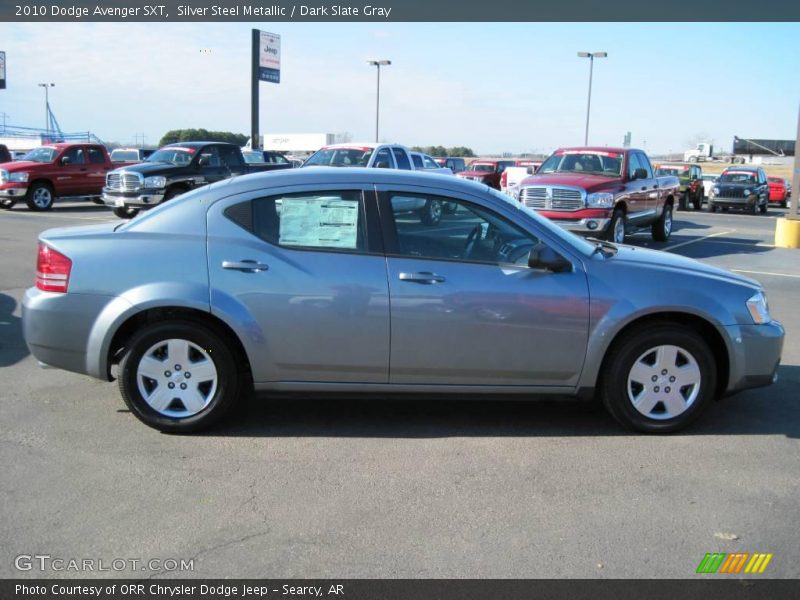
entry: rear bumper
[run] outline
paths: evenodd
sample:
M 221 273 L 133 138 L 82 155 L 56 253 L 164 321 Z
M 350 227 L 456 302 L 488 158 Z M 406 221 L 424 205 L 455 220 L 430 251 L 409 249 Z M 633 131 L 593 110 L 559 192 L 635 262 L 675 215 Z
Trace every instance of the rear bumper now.
M 777 320 L 763 325 L 739 325 L 726 327 L 729 338 L 733 343 L 732 352 L 730 358 L 730 369 L 729 380 L 726 393 L 730 394 L 747 389 L 769 385 L 775 381 L 777 369 L 780 363 L 785 333 L 782 325 Z
M 22 301 L 22 320 L 23 336 L 32 355 L 40 362 L 50 366 L 78 373 L 99 376 L 89 368 L 87 357 L 87 349 L 92 328 L 105 306 L 115 299 L 108 296 L 44 292 L 36 288 L 28 288 Z

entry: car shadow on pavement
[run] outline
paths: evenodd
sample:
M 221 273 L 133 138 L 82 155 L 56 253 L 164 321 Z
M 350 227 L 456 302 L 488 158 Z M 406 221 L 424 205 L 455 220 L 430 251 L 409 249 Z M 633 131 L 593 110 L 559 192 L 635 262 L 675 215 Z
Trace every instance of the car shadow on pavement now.
M 0 367 L 5 367 L 13 365 L 19 362 L 27 356 L 29 352 L 23 338 L 21 319 L 13 315 L 17 304 L 14 298 L 5 294 L 0 293 Z
M 44 212 L 31 211 L 24 203 L 20 204 L 19 203 L 10 210 L 14 212 L 26 212 L 34 215 L 39 214 L 46 215 L 69 214 L 88 214 L 93 215 L 106 213 L 112 219 L 114 216 L 110 208 L 104 205 L 98 205 L 90 202 L 82 203 L 59 204 L 58 202 L 54 203 L 51 210 Z
M 625 430 L 616 424 L 599 402 L 553 401 L 473 400 L 441 399 L 429 400 L 328 398 L 316 399 L 296 397 L 273 399 L 259 397 L 252 399 L 232 416 L 202 435 L 217 437 L 335 437 L 398 438 L 487 437 L 571 437 L 640 435 Z M 780 435 L 800 439 L 800 398 L 796 392 L 800 383 L 800 366 L 784 366 L 780 368 L 778 382 L 771 387 L 747 391 L 714 403 L 697 423 L 676 435 Z
M 770 245 L 765 245 L 758 240 L 750 238 L 730 237 L 721 236 L 711 239 L 707 239 L 695 244 L 687 245 L 679 249 L 678 253 L 689 258 L 698 259 L 709 258 L 727 255 L 754 254 L 762 254 L 774 250 L 774 247 Z

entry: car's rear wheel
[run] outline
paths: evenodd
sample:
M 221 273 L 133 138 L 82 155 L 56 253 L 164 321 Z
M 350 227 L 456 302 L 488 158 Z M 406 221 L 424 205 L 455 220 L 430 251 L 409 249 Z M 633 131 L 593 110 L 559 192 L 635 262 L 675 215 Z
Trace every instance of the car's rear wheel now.
M 695 194 L 693 201 L 693 208 L 698 211 L 702 209 L 703 200 L 704 196 L 703 188 L 700 188 Z
M 601 393 L 605 406 L 614 418 L 625 427 L 646 433 L 665 433 L 679 430 L 695 420 L 713 399 L 716 383 L 716 366 L 713 355 L 702 337 L 689 328 L 669 322 L 658 322 L 635 329 L 625 334 L 614 343 L 605 362 Z
M 54 201 L 54 196 L 52 188 L 47 183 L 34 183 L 28 190 L 26 198 L 26 204 L 30 210 L 39 211 L 46 211 L 51 209 Z
M 236 402 L 241 390 L 242 376 L 237 367 L 233 352 L 221 334 L 200 323 L 177 320 L 152 324 L 139 331 L 126 345 L 119 369 L 119 387 L 124 401 L 133 414 L 147 425 L 164 432 L 180 433 L 196 431 L 211 426 L 226 414 Z
M 118 218 L 125 219 L 130 219 L 137 215 L 140 209 L 130 207 L 126 207 L 117 207 L 113 208 L 113 212 Z
M 673 223 L 672 212 L 672 205 L 668 203 L 664 207 L 661 216 L 651 225 L 651 234 L 653 239 L 657 241 L 664 242 L 668 241 L 671 235 Z
M 436 225 L 441 221 L 443 209 L 442 202 L 437 200 L 427 200 L 425 205 L 422 209 L 420 217 L 423 224 L 428 225 Z
M 688 191 L 681 194 L 678 204 L 678 209 L 679 211 L 683 211 L 687 209 L 688 203 Z
M 625 214 L 623 210 L 619 209 L 615 209 L 606 236 L 608 240 L 617 243 L 624 243 L 625 233 Z

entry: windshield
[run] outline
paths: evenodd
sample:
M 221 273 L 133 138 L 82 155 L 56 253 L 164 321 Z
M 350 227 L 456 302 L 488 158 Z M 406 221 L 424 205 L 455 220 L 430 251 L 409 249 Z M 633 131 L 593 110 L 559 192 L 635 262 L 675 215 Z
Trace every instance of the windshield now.
M 725 172 L 720 176 L 718 181 L 724 183 L 730 183 L 749 184 L 756 183 L 755 174 L 751 172 Z
M 656 176 L 673 176 L 678 177 L 688 171 L 688 167 L 667 166 L 663 166 L 656 169 Z
M 468 168 L 469 171 L 478 172 L 489 173 L 493 173 L 496 168 L 494 164 L 478 163 L 472 163 Z
M 242 153 L 244 159 L 247 164 L 265 164 L 264 158 L 262 152 L 251 151 L 247 151 Z
M 53 161 L 57 153 L 57 149 L 49 147 L 40 147 L 31 151 L 24 156 L 22 160 L 44 163 L 48 163 Z
M 185 148 L 169 147 L 160 149 L 147 158 L 146 162 L 165 162 L 177 165 L 188 165 L 191 161 L 195 152 L 195 150 L 191 148 Z
M 620 177 L 622 172 L 622 154 L 611 152 L 603 152 L 563 151 L 550 156 L 537 170 L 536 174 L 559 173 L 574 173 L 589 174 L 613 177 Z
M 111 161 L 135 161 L 139 160 L 138 151 L 134 150 L 113 150 L 111 154 Z
M 489 193 L 495 198 L 501 200 L 505 203 L 513 206 L 532 218 L 544 229 L 576 250 L 588 256 L 592 255 L 596 249 L 596 245 L 591 243 L 582 237 L 558 226 L 548 219 L 540 215 L 535 211 L 500 191 L 489 188 Z
M 373 148 L 359 147 L 354 147 L 350 148 L 324 148 L 319 150 L 306 160 L 303 166 L 322 166 L 345 167 L 366 167 L 368 164 L 373 152 Z

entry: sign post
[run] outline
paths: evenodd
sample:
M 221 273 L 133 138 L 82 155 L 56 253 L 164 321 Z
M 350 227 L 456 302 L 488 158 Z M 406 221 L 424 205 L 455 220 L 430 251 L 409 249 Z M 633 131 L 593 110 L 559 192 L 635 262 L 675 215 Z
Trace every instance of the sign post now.
M 786 248 L 800 248 L 800 159 L 798 159 L 798 150 L 800 150 L 800 112 L 799 110 L 795 152 L 792 165 L 792 194 L 790 199 L 791 205 L 791 209 L 785 217 L 779 218 L 776 221 L 775 246 Z
M 259 83 L 263 81 L 274 83 L 280 83 L 280 70 L 281 40 L 279 35 L 252 29 L 251 86 L 251 149 L 260 149 L 259 126 Z
M 6 54 L 4 51 L 0 51 L 0 89 L 6 89 Z

